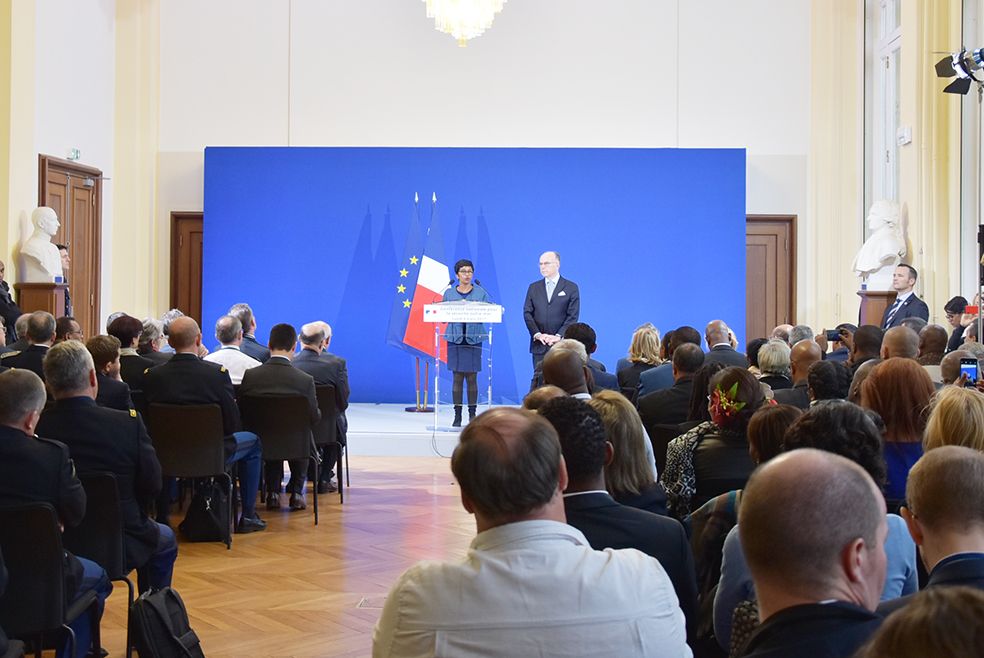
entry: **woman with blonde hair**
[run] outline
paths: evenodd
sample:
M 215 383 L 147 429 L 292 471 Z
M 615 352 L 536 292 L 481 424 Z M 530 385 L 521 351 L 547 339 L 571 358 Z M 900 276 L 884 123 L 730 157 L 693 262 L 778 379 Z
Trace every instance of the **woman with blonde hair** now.
M 966 388 L 958 386 L 946 386 L 937 392 L 930 405 L 930 411 L 923 437 L 923 449 L 926 451 L 946 445 L 957 445 L 984 451 L 984 394 L 973 388 Z
M 641 373 L 662 363 L 665 355 L 661 349 L 661 343 L 659 331 L 649 322 L 637 328 L 633 335 L 629 350 L 628 358 L 620 360 L 616 372 L 620 389 L 636 389 L 639 383 L 639 377 Z
M 666 515 L 666 497 L 662 487 L 655 480 L 651 462 L 647 454 L 646 444 L 649 440 L 645 433 L 640 416 L 634 406 L 622 395 L 613 391 L 604 390 L 597 393 L 588 403 L 601 417 L 605 426 L 607 438 L 613 447 L 613 458 L 605 468 L 605 479 L 607 490 L 618 503 L 660 514 Z

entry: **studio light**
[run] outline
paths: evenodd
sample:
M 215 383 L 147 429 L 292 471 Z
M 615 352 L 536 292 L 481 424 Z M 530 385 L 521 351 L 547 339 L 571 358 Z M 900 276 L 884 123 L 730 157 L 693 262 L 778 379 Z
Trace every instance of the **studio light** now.
M 940 60 L 935 66 L 937 76 L 942 78 L 957 77 L 954 81 L 944 88 L 943 92 L 963 95 L 967 94 L 974 81 L 981 85 L 984 81 L 980 78 L 975 76 L 974 72 L 981 70 L 984 59 L 984 48 L 968 51 L 964 49 Z
M 459 47 L 465 47 L 468 40 L 479 36 L 492 25 L 495 15 L 501 11 L 506 0 L 424 0 L 426 4 L 426 14 L 428 18 L 433 18 L 435 22 L 435 28 L 439 31 L 450 35 L 457 40 Z

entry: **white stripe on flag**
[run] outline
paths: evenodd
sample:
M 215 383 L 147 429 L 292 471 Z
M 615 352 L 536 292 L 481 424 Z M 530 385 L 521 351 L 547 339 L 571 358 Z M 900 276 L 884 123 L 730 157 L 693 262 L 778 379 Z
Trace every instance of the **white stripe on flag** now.
M 428 289 L 438 294 L 442 294 L 444 290 L 448 287 L 450 279 L 450 271 L 447 265 L 424 255 L 421 261 L 421 265 L 417 285 Z

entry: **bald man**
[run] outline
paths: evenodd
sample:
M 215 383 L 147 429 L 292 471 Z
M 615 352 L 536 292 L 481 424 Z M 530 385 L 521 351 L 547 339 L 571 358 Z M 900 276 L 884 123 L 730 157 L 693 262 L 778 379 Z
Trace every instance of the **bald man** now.
M 886 576 L 885 540 L 888 532 L 884 499 L 871 477 L 858 465 L 836 454 L 802 447 L 768 461 L 751 476 L 743 494 L 738 526 L 742 547 L 754 581 L 762 624 L 746 642 L 742 656 L 759 658 L 785 656 L 808 658 L 830 658 L 850 656 L 876 629 L 882 619 L 875 613 Z
M 543 379 L 545 384 L 557 386 L 573 397 L 584 399 L 590 399 L 590 381 L 591 375 L 587 365 L 587 357 L 582 344 L 572 339 L 557 342 L 545 356 L 542 363 Z
M 705 327 L 705 340 L 709 350 L 706 354 L 704 364 L 719 362 L 729 366 L 747 368 L 749 364 L 744 354 L 737 351 L 734 346 L 734 336 L 727 324 L 721 320 L 713 320 Z
M 808 392 L 808 375 L 810 366 L 822 360 L 823 354 L 822 350 L 814 340 L 805 339 L 794 344 L 790 352 L 792 388 L 774 391 L 774 398 L 778 404 L 789 404 L 805 410 L 810 407 L 810 400 Z
M 539 365 L 550 346 L 559 341 L 568 326 L 579 321 L 579 289 L 575 283 L 560 276 L 560 255 L 555 250 L 542 253 L 539 259 L 539 267 L 542 278 L 529 285 L 524 304 L 524 318 L 531 337 L 530 346 L 534 371 L 538 370 Z M 535 380 L 531 386 L 531 390 L 536 384 Z
M 910 328 L 903 326 L 897 326 L 885 331 L 882 342 L 880 354 L 882 359 L 899 358 L 918 359 L 920 339 L 918 334 Z

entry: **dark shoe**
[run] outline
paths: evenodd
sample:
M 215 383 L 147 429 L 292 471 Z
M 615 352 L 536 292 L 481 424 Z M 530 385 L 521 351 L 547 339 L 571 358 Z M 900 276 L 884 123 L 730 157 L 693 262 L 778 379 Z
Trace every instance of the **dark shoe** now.
M 268 493 L 266 499 L 266 510 L 279 510 L 281 506 L 279 494 L 275 493 Z
M 100 647 L 99 651 L 97 652 L 91 650 L 86 654 L 87 658 L 106 658 L 110 653 L 104 648 Z
M 454 405 L 454 418 L 452 423 L 452 427 L 461 427 L 462 423 L 462 405 Z
M 296 493 L 291 493 L 289 501 L 289 507 L 291 511 L 305 510 L 307 506 L 303 496 Z
M 318 484 L 318 493 L 321 494 L 334 493 L 338 491 L 338 486 L 334 481 L 330 480 L 328 481 L 323 481 Z
M 243 516 L 237 526 L 236 531 L 237 534 L 244 534 L 266 530 L 267 523 L 258 517 L 248 518 Z
M 477 405 L 469 405 L 468 407 L 469 423 L 475 419 L 477 411 Z

